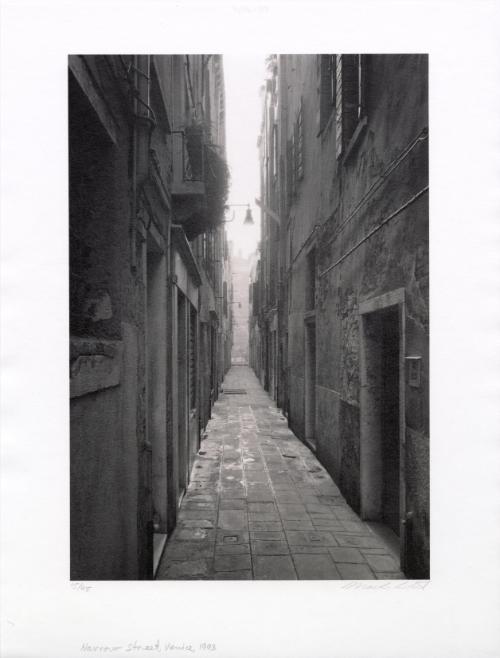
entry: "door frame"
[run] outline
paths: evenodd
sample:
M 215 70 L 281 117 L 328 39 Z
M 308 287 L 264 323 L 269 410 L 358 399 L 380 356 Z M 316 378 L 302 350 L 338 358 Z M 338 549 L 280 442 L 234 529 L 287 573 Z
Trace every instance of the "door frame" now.
M 316 409 L 317 405 L 316 394 L 317 368 L 316 319 L 315 313 L 311 313 L 308 317 L 304 319 L 304 437 L 306 442 L 313 451 L 316 451 L 317 444 L 316 437 L 317 428 L 316 417 Z M 311 335 L 314 331 L 314 363 L 311 363 L 310 352 Z M 314 429 L 311 438 L 309 415 L 312 414 L 312 425 Z M 312 390 L 313 406 L 311 410 L 308 399 Z M 309 381 L 311 367 L 313 368 L 314 378 L 312 382 Z
M 373 434 L 371 419 L 371 411 L 374 403 L 367 371 L 367 346 L 365 337 L 366 321 L 368 315 L 393 307 L 398 307 L 399 325 L 399 530 L 400 556 L 401 570 L 405 569 L 406 555 L 406 468 L 405 464 L 406 448 L 405 387 L 405 288 L 400 288 L 361 302 L 358 309 L 359 317 L 360 379 L 360 503 L 361 519 L 377 521 L 377 504 L 373 502 L 373 492 L 374 480 L 377 476 L 377 455 L 373 455 L 378 446 L 373 446 L 377 439 Z

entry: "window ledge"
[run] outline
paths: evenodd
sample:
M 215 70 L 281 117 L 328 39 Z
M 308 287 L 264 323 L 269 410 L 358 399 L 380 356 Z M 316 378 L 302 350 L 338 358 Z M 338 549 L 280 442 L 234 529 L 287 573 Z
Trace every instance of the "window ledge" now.
M 70 398 L 80 397 L 87 394 L 120 385 L 121 376 L 123 345 L 122 341 L 101 340 L 92 338 L 84 339 L 71 337 L 70 352 L 73 358 L 70 369 Z
M 368 120 L 366 116 L 363 116 L 358 122 L 357 126 L 346 148 L 343 160 L 344 166 L 348 161 L 355 151 L 359 143 L 361 138 L 365 131 L 368 123 Z

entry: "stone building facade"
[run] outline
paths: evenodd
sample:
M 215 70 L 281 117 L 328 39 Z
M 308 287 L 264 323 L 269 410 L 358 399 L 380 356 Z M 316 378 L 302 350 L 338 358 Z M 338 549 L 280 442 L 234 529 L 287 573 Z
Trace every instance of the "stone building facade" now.
M 249 335 L 248 328 L 249 306 L 249 299 L 248 290 L 250 274 L 250 257 L 245 257 L 239 251 L 236 255 L 233 251 L 231 260 L 232 270 L 232 300 L 231 300 L 233 323 L 233 338 L 232 365 L 249 365 Z
M 222 57 L 215 55 L 175 56 L 69 56 L 70 339 L 71 577 L 75 579 L 152 579 L 165 539 L 175 526 L 178 507 L 188 483 L 191 466 L 225 372 L 230 365 L 227 358 L 232 330 L 223 292 L 231 278 L 223 219 L 229 172 L 225 160 L 225 107 Z
M 292 430 L 310 446 L 338 484 L 353 509 L 399 545 L 402 567 L 409 578 L 429 577 L 429 319 L 428 272 L 428 106 L 427 57 L 423 55 L 354 55 L 284 55 L 268 58 L 269 75 L 264 92 L 262 128 L 259 143 L 261 170 L 262 242 L 251 280 L 252 308 L 250 322 L 252 366 L 287 417 Z

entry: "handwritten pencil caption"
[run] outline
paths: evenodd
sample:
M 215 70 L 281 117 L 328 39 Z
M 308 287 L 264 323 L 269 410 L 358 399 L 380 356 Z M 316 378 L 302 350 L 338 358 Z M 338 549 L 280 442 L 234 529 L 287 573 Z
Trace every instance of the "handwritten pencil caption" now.
M 196 645 L 189 643 L 181 643 L 163 642 L 157 639 L 154 643 L 142 644 L 136 641 L 121 645 L 95 645 L 85 642 L 81 645 L 80 651 L 84 653 L 111 654 L 120 652 L 125 653 L 155 653 L 166 654 L 173 651 L 191 654 L 199 653 L 211 653 L 215 652 L 217 648 L 215 643 L 203 642 Z

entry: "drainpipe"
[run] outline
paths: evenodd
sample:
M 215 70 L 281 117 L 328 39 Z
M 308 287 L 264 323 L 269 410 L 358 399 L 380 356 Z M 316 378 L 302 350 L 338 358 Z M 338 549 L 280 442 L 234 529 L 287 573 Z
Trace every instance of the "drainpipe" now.
M 149 171 L 149 156 L 152 131 L 156 123 L 153 111 L 150 105 L 150 55 L 134 55 L 132 69 L 132 98 L 133 123 L 132 144 L 132 185 L 131 214 L 129 230 L 130 234 L 131 266 L 134 271 L 137 265 L 136 240 L 136 226 L 138 210 L 138 198 L 142 187 L 147 179 Z
M 140 189 L 146 180 L 149 172 L 149 156 L 152 130 L 155 124 L 154 116 L 150 104 L 150 55 L 141 55 L 136 57 L 137 61 L 135 73 L 137 77 L 137 82 L 136 87 L 137 93 L 135 119 L 137 134 L 137 179 L 138 189 Z
M 136 164 L 137 158 L 137 130 L 135 118 L 137 114 L 137 99 L 133 91 L 137 86 L 137 70 L 136 65 L 137 61 L 137 57 L 133 56 L 133 68 L 131 94 L 132 92 L 132 112 L 133 116 L 132 139 L 132 179 L 131 202 L 129 229 L 131 269 L 135 272 L 137 263 L 136 248 L 136 226 L 137 204 L 137 168 Z

